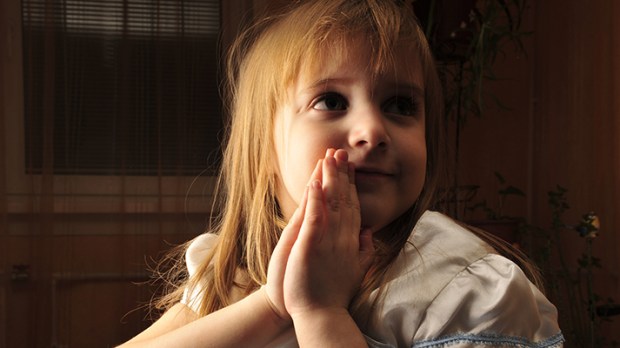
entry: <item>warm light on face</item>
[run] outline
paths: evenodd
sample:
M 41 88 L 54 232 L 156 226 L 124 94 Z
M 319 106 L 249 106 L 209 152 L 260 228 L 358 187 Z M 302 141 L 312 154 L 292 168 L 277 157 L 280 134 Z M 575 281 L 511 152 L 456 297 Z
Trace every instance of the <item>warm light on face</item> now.
M 351 42 L 347 55 L 336 55 L 324 60 L 324 64 L 314 64 L 314 69 L 301 69 L 306 71 L 291 88 L 288 100 L 278 108 L 275 121 L 274 134 L 279 172 L 277 197 L 285 218 L 289 217 L 297 206 L 312 171 L 318 159 L 323 158 L 327 148 L 344 149 L 349 153 L 350 160 L 356 167 L 356 181 L 362 216 L 362 226 L 377 230 L 387 225 L 411 207 L 417 199 L 423 187 L 426 170 L 424 87 L 420 63 L 412 59 L 412 50 L 405 47 L 394 56 L 394 66 L 407 68 L 389 68 L 374 75 L 369 68 L 370 52 L 362 39 Z

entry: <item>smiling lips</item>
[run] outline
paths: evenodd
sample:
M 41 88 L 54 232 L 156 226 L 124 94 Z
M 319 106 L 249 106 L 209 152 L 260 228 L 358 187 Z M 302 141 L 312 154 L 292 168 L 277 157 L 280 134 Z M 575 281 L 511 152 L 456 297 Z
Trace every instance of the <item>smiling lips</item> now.
M 356 168 L 355 173 L 355 180 L 356 184 L 373 183 L 382 180 L 388 179 L 394 177 L 392 173 L 384 170 L 372 168 Z

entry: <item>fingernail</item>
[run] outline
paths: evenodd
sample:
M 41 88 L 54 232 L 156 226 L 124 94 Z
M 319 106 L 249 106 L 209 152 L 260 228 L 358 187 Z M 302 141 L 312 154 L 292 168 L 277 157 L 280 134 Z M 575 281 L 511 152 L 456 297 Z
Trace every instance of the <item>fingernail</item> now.
M 348 152 L 346 150 L 340 149 L 337 151 L 338 155 L 338 159 L 342 161 L 348 161 Z M 336 156 L 336 153 L 333 154 Z
M 336 159 L 333 157 L 327 157 L 325 160 L 326 163 L 330 165 L 336 165 L 337 163 L 336 164 Z

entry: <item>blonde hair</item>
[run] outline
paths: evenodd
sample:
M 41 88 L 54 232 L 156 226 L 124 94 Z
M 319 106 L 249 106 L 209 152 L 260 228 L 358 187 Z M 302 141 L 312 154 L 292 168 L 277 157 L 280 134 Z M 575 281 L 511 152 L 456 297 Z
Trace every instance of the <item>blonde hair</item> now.
M 232 303 L 230 293 L 234 286 L 241 287 L 247 296 L 265 282 L 270 256 L 286 223 L 281 216 L 275 194 L 277 174 L 273 164 L 275 149 L 273 141 L 274 118 L 277 107 L 286 96 L 286 89 L 298 78 L 302 68 L 311 69 L 319 67 L 308 62 L 319 64 L 324 53 L 346 55 L 347 45 L 362 33 L 373 55 L 371 65 L 375 74 L 395 64 L 393 57 L 398 45 L 406 44 L 417 55 L 412 57 L 412 66 L 418 60 L 422 70 L 424 83 L 426 119 L 427 171 L 423 190 L 416 202 L 408 211 L 375 235 L 379 256 L 369 272 L 352 304 L 352 311 L 360 310 L 372 290 L 379 287 L 391 262 L 405 244 L 413 226 L 421 215 L 433 202 L 436 189 L 444 176 L 442 162 L 443 124 L 441 89 L 430 50 L 409 3 L 392 0 L 328 0 L 324 1 L 297 1 L 279 15 L 264 17 L 239 36 L 229 52 L 226 96 L 224 105 L 230 105 L 225 148 L 216 199 L 218 212 L 209 231 L 220 235 L 216 244 L 195 275 L 161 300 L 160 305 L 166 307 L 177 301 L 185 288 L 191 293 L 200 289 L 200 314 L 205 315 Z M 243 284 L 237 283 L 239 271 L 245 275 Z M 403 71 L 409 67 L 394 67 Z M 185 268 L 178 264 L 178 271 Z M 333 47 L 344 47 L 337 51 Z
M 445 184 L 446 175 L 443 163 L 445 157 L 444 132 L 441 88 L 430 49 L 408 2 L 392 0 L 310 0 L 296 2 L 280 15 L 265 17 L 241 34 L 232 46 L 228 57 L 227 86 L 224 105 L 230 105 L 224 155 L 216 193 L 216 203 L 209 232 L 219 235 L 215 244 L 195 274 L 188 279 L 183 256 L 189 243 L 179 247 L 168 260 L 174 265 L 163 277 L 172 289 L 157 301 L 156 308 L 168 308 L 179 301 L 184 291 L 198 297 L 200 315 L 206 315 L 231 304 L 233 300 L 231 293 L 236 286 L 246 296 L 265 283 L 270 256 L 286 223 L 281 215 L 275 193 L 277 176 L 273 161 L 275 150 L 273 136 L 275 111 L 286 96 L 286 90 L 305 69 L 316 69 L 328 51 L 331 57 L 346 57 L 347 45 L 362 33 L 373 55 L 371 65 L 375 74 L 390 66 L 411 73 L 406 67 L 396 67 L 392 55 L 405 44 L 413 49 L 412 66 L 417 59 L 422 69 L 424 85 L 427 168 L 424 187 L 415 204 L 396 220 L 374 234 L 378 257 L 367 274 L 349 308 L 361 327 L 374 319 L 367 315 L 378 302 L 384 290 L 384 280 L 392 262 L 406 243 L 413 227 L 423 212 L 434 204 L 438 187 Z M 525 256 L 486 232 L 469 228 L 496 249 L 518 262 L 538 287 L 542 289 L 539 273 Z M 379 288 L 379 294 L 370 302 L 370 293 Z

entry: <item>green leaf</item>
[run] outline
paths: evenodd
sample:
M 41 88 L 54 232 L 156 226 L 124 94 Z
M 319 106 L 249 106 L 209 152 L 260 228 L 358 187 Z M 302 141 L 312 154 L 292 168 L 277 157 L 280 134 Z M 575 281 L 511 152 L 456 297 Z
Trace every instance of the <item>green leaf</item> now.
M 513 186 L 509 186 L 499 191 L 500 194 L 505 196 L 508 195 L 515 195 L 525 197 L 525 193 L 521 190 L 520 189 Z
M 505 184 L 506 182 L 506 181 L 502 175 L 498 172 L 494 172 L 495 177 L 497 178 L 500 184 Z

